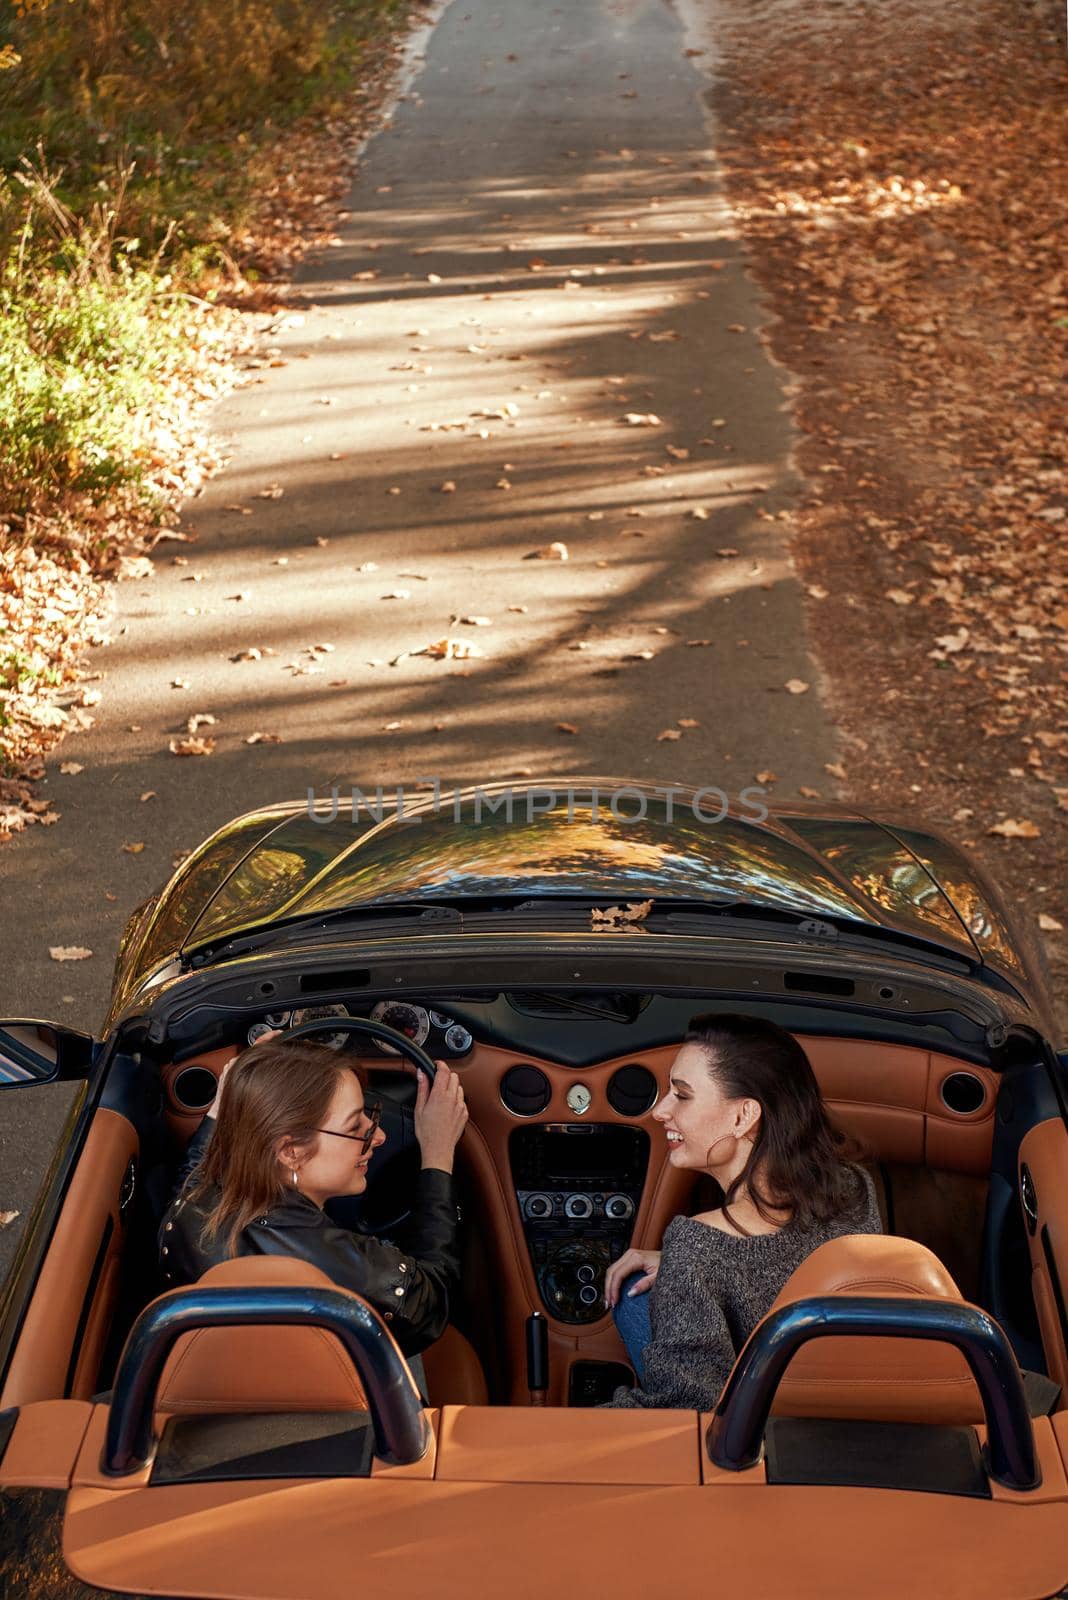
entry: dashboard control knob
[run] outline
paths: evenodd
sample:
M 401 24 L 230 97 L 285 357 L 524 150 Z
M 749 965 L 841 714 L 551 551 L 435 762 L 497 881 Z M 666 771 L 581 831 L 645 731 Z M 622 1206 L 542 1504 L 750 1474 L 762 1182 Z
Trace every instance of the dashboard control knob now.
M 614 1220 L 629 1220 L 634 1214 L 634 1204 L 630 1197 L 622 1194 L 609 1195 L 605 1203 L 605 1215 Z
M 525 1202 L 524 1211 L 527 1217 L 533 1219 L 544 1219 L 552 1216 L 553 1209 L 552 1201 L 549 1195 L 542 1193 L 536 1193 L 528 1196 Z
M 586 1263 L 578 1267 L 576 1275 L 580 1283 L 586 1285 L 594 1283 L 596 1278 L 596 1273 L 594 1267 Z
M 565 1214 L 569 1219 L 578 1220 L 589 1218 L 593 1213 L 593 1203 L 589 1196 L 584 1194 L 569 1194 L 565 1202 Z
M 586 1283 L 579 1290 L 578 1299 L 584 1305 L 593 1305 L 598 1300 L 598 1294 L 596 1289 L 593 1285 Z

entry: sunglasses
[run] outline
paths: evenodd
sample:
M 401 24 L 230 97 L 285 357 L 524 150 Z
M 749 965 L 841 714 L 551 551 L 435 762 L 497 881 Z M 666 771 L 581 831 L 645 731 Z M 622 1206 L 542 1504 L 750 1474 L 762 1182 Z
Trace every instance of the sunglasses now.
M 361 1145 L 361 1154 L 368 1154 L 381 1119 L 382 1107 L 379 1102 L 368 1107 L 365 1102 L 363 1113 L 369 1120 L 367 1129 L 360 1133 L 347 1133 L 331 1129 L 319 1128 L 314 1131 L 356 1142 Z

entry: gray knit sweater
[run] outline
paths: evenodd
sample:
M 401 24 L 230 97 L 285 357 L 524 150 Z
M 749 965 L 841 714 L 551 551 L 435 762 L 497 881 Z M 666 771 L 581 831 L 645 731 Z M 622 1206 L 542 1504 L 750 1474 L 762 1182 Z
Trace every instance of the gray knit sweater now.
M 643 1351 L 644 1385 L 638 1389 L 618 1388 L 611 1403 L 615 1407 L 638 1407 L 713 1410 L 734 1362 L 750 1333 L 767 1312 L 792 1273 L 811 1252 L 832 1238 L 855 1233 L 880 1233 L 882 1229 L 871 1178 L 861 1169 L 867 1197 L 854 1213 L 805 1231 L 790 1223 L 775 1233 L 746 1237 L 729 1234 L 689 1217 L 675 1217 L 664 1232 L 659 1272 L 649 1295 L 652 1339 Z

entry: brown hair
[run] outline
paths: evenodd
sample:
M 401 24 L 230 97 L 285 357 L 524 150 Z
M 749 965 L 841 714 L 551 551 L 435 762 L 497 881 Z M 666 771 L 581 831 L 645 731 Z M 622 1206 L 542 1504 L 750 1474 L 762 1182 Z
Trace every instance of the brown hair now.
M 711 1075 L 729 1099 L 753 1098 L 762 1112 L 747 1162 L 724 1194 L 722 1211 L 739 1233 L 747 1231 L 730 1216 L 729 1205 L 745 1189 L 764 1221 L 776 1222 L 775 1211 L 789 1210 L 792 1222 L 804 1229 L 847 1216 L 861 1208 L 867 1195 L 864 1177 L 851 1161 L 863 1152 L 830 1125 L 815 1075 L 804 1049 L 790 1033 L 770 1022 L 750 1015 L 709 1013 L 690 1019 L 684 1041 L 704 1047 Z
M 311 1143 L 325 1120 L 342 1074 L 348 1070 L 360 1077 L 350 1063 L 325 1046 L 271 1041 L 247 1049 L 234 1060 L 224 1082 L 215 1130 L 197 1172 L 190 1200 L 207 1200 L 204 1238 L 214 1241 L 222 1232 L 227 1253 L 234 1256 L 241 1232 L 251 1221 L 269 1211 L 287 1191 L 275 1150 L 278 1140 L 288 1137 L 298 1144 Z

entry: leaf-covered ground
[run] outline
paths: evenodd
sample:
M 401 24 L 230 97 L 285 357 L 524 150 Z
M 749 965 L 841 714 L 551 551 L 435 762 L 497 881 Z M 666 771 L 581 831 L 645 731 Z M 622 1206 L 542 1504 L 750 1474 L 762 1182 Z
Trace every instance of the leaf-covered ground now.
M 181 352 L 164 388 L 134 420 L 143 468 L 136 485 L 122 486 L 104 497 L 70 490 L 45 493 L 33 509 L 16 510 L 0 501 L 0 845 L 28 826 L 48 826 L 59 819 L 51 804 L 36 797 L 34 783 L 44 776 L 44 758 L 72 728 L 90 727 L 103 690 L 82 663 L 87 646 L 108 642 L 114 582 L 151 576 L 157 546 L 181 551 L 197 537 L 182 529 L 180 507 L 223 459 L 207 425 L 209 408 L 261 360 L 243 360 L 285 304 L 291 270 L 309 251 L 330 245 L 338 198 L 348 191 L 356 161 L 352 153 L 374 125 L 403 45 L 405 13 L 397 11 L 395 28 L 364 44 L 360 81 L 341 115 L 313 115 L 255 153 L 260 203 L 226 232 L 227 274 L 211 274 L 211 300 L 180 294 Z
M 795 554 L 810 597 L 810 625 L 847 747 L 843 789 L 851 801 L 932 818 L 979 857 L 1044 942 L 1056 986 L 1068 995 L 1068 669 L 1068 64 L 1053 5 L 1015 0 L 949 0 L 935 8 L 910 0 L 724 1 L 717 6 L 718 146 L 729 194 L 777 320 L 767 335 L 773 354 L 797 374 L 798 461 L 806 483 L 796 522 Z

